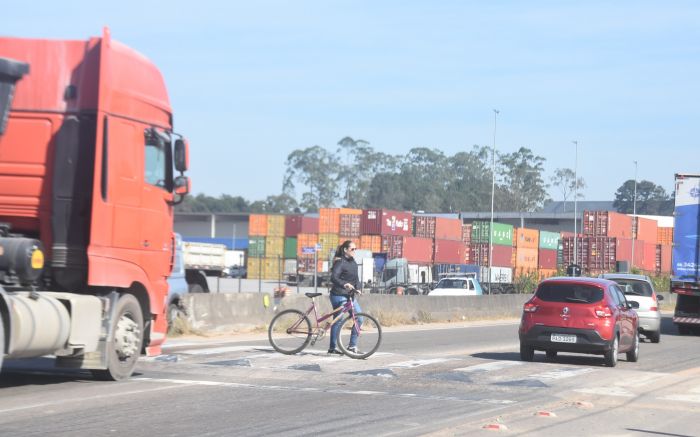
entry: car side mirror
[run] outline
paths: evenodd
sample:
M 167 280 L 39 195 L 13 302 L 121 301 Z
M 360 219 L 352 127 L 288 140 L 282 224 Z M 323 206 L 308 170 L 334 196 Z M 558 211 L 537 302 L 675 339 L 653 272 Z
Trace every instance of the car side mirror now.
M 635 301 L 628 301 L 627 304 L 627 308 L 630 309 L 638 309 L 639 307 L 639 303 Z
M 658 294 L 657 297 L 657 301 L 662 301 L 664 300 L 664 296 L 660 294 Z

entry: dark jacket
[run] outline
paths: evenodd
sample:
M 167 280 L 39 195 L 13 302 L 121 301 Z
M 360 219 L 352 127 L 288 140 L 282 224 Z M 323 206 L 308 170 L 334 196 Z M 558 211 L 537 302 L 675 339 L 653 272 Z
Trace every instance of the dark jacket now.
M 344 284 L 349 283 L 359 290 L 359 285 L 358 268 L 357 264 L 353 258 L 342 257 L 341 259 L 336 259 L 333 264 L 331 275 L 331 281 L 333 285 L 331 289 L 330 293 L 334 295 L 349 295 L 348 290 L 344 289 Z

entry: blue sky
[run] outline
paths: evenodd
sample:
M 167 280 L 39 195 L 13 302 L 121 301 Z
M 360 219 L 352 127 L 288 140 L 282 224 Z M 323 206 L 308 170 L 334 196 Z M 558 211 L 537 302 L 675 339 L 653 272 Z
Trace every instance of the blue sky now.
M 247 2 L 125 1 L 104 3 L 90 1 L 33 1 L 31 9 L 14 2 L 3 7 L 0 35 L 80 39 L 101 35 L 103 25 L 110 27 L 113 38 L 129 45 L 151 58 L 164 74 L 174 109 L 176 130 L 190 138 L 193 192 L 217 196 L 224 193 L 255 200 L 280 193 L 287 155 L 294 150 L 320 144 L 332 151 L 343 136 L 368 140 L 375 149 L 399 155 L 416 146 L 438 148 L 448 156 L 476 145 L 493 145 L 493 108 L 499 108 L 496 149 L 509 153 L 524 145 L 545 158 L 548 176 L 561 167 L 574 168 L 574 139 L 579 141 L 578 172 L 588 183 L 583 195 L 589 200 L 609 200 L 624 181 L 634 177 L 634 160 L 638 160 L 638 178 L 650 180 L 671 192 L 674 172 L 700 172 L 698 154 L 700 147 L 700 3 L 691 1 L 516 1 L 261 1 Z M 549 192 L 556 201 L 562 196 L 554 186 Z

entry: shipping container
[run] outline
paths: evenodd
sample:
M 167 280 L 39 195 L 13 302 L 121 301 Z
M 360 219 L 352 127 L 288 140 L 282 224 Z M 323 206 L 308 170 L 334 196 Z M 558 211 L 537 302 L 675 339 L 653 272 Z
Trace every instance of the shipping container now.
M 479 280 L 483 283 L 502 284 L 513 284 L 513 269 L 509 267 L 498 267 L 492 266 L 489 274 L 489 267 L 481 267 L 480 270 Z M 490 277 L 490 281 L 485 279 Z
M 576 261 L 585 274 L 594 274 L 607 271 L 614 271 L 616 266 L 616 257 L 617 239 L 612 237 L 592 236 L 577 236 L 576 247 L 577 254 Z M 574 237 L 567 237 L 563 239 L 563 255 L 564 267 L 574 263 Z
M 360 235 L 361 215 L 357 214 L 340 214 L 339 218 L 340 222 L 340 227 L 339 234 L 341 239 L 346 238 L 358 238 Z
M 319 234 L 327 234 L 331 233 L 338 234 L 340 227 L 340 208 L 319 208 Z
M 660 263 L 660 273 L 668 274 L 671 272 L 672 262 L 672 245 L 668 244 L 669 245 L 660 245 L 661 254 Z
M 434 239 L 434 254 L 433 259 L 435 263 L 448 264 L 461 264 L 465 258 L 464 252 L 468 249 L 461 240 L 454 240 Z
M 267 235 L 267 226 L 268 224 L 267 215 L 261 214 L 250 214 L 249 219 L 249 223 L 248 236 L 261 236 L 263 237 Z
M 295 237 L 301 234 L 318 234 L 319 230 L 319 218 L 315 217 L 308 217 L 300 215 L 292 215 L 290 216 L 286 216 L 285 221 L 285 236 L 290 237 Z
M 633 234 L 635 239 L 644 241 L 648 243 L 657 244 L 658 236 L 658 225 L 656 220 L 640 217 L 633 217 Z
M 673 227 L 657 227 L 657 244 L 666 245 L 673 245 Z
M 557 269 L 557 257 L 558 251 L 555 249 L 544 249 L 540 248 L 538 251 L 538 269 Z
M 436 239 L 453 240 L 462 241 L 462 222 L 460 219 L 456 219 L 437 217 L 435 223 L 435 234 L 434 238 Z
M 318 243 L 318 234 L 298 234 L 297 239 L 297 257 L 304 255 L 304 248 L 308 249 L 315 248 Z
M 262 258 L 248 258 L 247 267 L 246 271 L 248 280 L 249 279 L 280 280 L 284 266 L 284 259 L 275 257 L 276 258 L 269 258 L 266 257 Z
M 433 239 L 416 237 L 400 237 L 404 239 L 403 246 L 402 257 L 407 259 L 411 263 L 421 263 L 430 264 L 433 260 Z
M 560 237 L 560 233 L 556 232 L 540 231 L 539 240 L 539 249 L 550 249 L 554 250 L 558 249 Z
M 492 266 L 505 267 L 513 268 L 513 247 L 504 245 L 492 245 L 493 259 Z M 470 248 L 471 252 L 471 257 L 472 263 L 482 266 L 488 266 L 489 262 L 489 243 L 472 243 Z
M 463 224 L 462 227 L 462 240 L 468 247 L 471 243 L 472 224 Z
M 435 238 L 436 217 L 432 216 L 414 216 L 413 223 L 413 235 L 417 237 L 428 238 Z
M 527 274 L 538 269 L 538 248 L 529 248 L 517 247 L 515 250 L 516 257 L 515 258 L 515 265 L 517 275 Z M 538 239 L 534 241 L 538 243 Z
M 381 238 L 381 252 L 386 253 L 389 259 L 403 258 L 403 249 L 404 237 L 396 235 L 382 235 Z
M 535 229 L 523 228 L 516 228 L 518 229 L 514 232 L 516 236 L 516 242 L 515 246 L 518 248 L 522 248 L 537 249 L 539 246 L 539 231 Z
M 642 246 L 643 254 L 641 269 L 647 272 L 656 272 L 656 244 L 646 242 L 638 241 L 637 244 Z
M 265 257 L 271 258 L 274 257 L 283 257 L 284 251 L 284 237 L 274 237 L 270 236 L 265 238 Z
M 632 217 L 627 215 L 611 211 L 584 211 L 583 230 L 583 234 L 593 236 L 603 236 L 621 238 L 632 238 Z
M 281 215 L 267 215 L 267 232 L 266 236 L 277 237 L 284 237 L 285 233 L 285 216 Z
M 548 278 L 553 277 L 557 275 L 557 270 L 555 269 L 539 269 L 538 273 L 538 277 L 539 281 L 541 281 Z
M 644 252 L 641 246 L 642 242 L 634 240 L 634 262 L 632 262 L 633 259 L 632 254 L 633 248 L 632 239 L 626 239 L 618 238 L 616 245 L 616 261 L 625 261 L 629 263 L 631 267 L 636 267 L 641 268 L 643 263 Z
M 297 258 L 297 267 L 299 272 L 308 273 L 314 273 L 314 255 L 304 255 Z M 324 261 L 320 259 L 317 259 L 316 270 L 318 272 L 323 272 Z
M 318 258 L 326 260 L 333 256 L 339 244 L 339 237 L 337 234 L 327 233 L 321 233 L 318 237 L 318 242 L 321 247 L 318 253 Z
M 494 223 L 493 230 L 491 237 L 493 245 L 513 246 L 513 226 L 511 225 L 499 223 Z M 489 238 L 490 222 L 486 221 L 476 221 L 472 223 L 472 228 L 471 243 L 489 243 Z
M 360 235 L 360 244 L 359 246 L 361 249 L 368 250 L 374 253 L 378 253 L 381 252 L 381 236 L 375 235 Z
M 409 212 L 395 211 L 383 209 L 368 209 L 363 211 L 361 226 L 361 233 L 364 235 L 391 235 L 412 236 L 412 213 Z
M 248 256 L 257 258 L 265 256 L 265 237 L 250 237 L 249 239 Z
M 433 264 L 433 276 L 434 280 L 438 280 L 443 277 L 450 275 L 467 274 L 473 274 L 477 276 L 477 279 L 479 279 L 480 267 L 476 265 L 466 264 Z
M 292 259 L 297 257 L 297 237 L 286 237 L 284 240 L 284 255 L 283 255 L 285 259 Z

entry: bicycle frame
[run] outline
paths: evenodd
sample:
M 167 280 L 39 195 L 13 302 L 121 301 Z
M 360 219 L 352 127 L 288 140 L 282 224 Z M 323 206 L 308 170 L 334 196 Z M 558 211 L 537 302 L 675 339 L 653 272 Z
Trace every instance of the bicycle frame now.
M 355 297 L 351 297 L 342 305 L 334 309 L 330 312 L 324 315 L 319 318 L 315 300 L 315 298 L 311 298 L 312 304 L 304 314 L 304 316 L 309 317 L 313 313 L 315 324 L 312 328 L 312 334 L 318 335 L 321 329 L 325 330 L 327 328 L 322 328 L 320 324 L 325 320 L 331 317 L 334 317 L 326 324 L 329 327 L 338 322 L 345 313 L 350 313 L 350 317 L 353 317 L 354 326 L 358 327 L 358 333 L 361 331 L 355 318 L 355 314 L 353 302 Z M 303 319 L 303 317 L 287 330 L 290 333 L 295 331 L 301 323 Z

